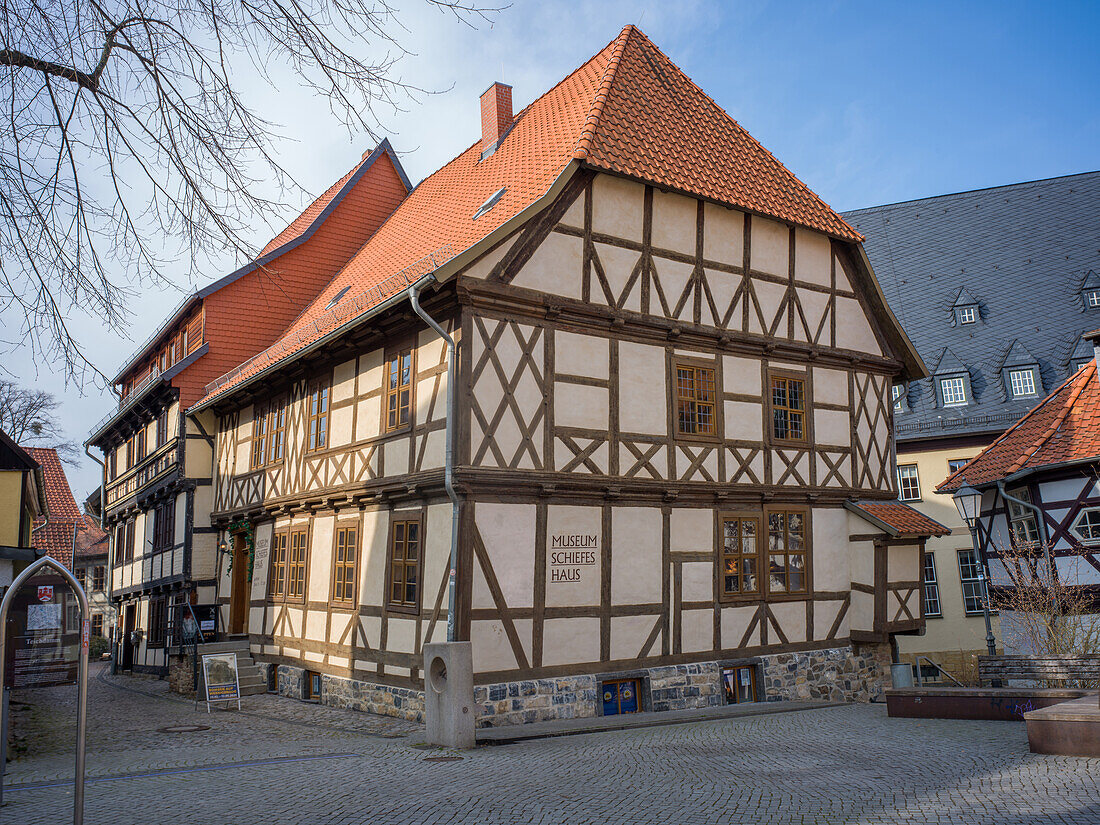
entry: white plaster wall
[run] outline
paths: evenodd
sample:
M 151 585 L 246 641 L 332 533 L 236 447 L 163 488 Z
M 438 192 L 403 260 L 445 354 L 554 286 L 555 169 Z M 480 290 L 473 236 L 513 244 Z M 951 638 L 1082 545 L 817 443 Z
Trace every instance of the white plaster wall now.
M 662 515 L 659 509 L 651 507 L 617 507 L 612 510 L 611 604 L 633 604 L 660 603 L 662 599 Z
M 593 210 L 592 225 L 595 232 L 641 242 L 642 237 L 644 200 L 644 187 L 640 184 L 620 178 L 600 174 L 593 180 Z
M 598 606 L 601 601 L 602 558 L 600 549 L 605 539 L 602 529 L 602 508 L 589 506 L 551 505 L 547 507 L 546 527 L 547 543 L 546 551 L 547 567 L 543 574 L 547 577 L 545 602 L 547 606 Z M 595 564 L 580 566 L 581 581 L 552 581 L 552 538 L 556 535 L 594 535 L 598 537 L 595 551 Z M 573 548 L 562 548 L 567 552 Z
M 758 216 L 753 216 L 751 223 L 751 237 L 750 256 L 752 269 L 770 274 L 784 277 L 788 276 L 789 260 L 789 230 L 784 224 Z
M 554 419 L 557 426 L 586 428 L 601 430 L 607 430 L 609 426 L 609 399 L 608 390 L 602 387 L 555 382 Z
M 658 347 L 622 341 L 619 346 L 619 371 L 620 427 L 623 432 L 656 435 L 667 434 L 667 400 L 665 352 Z
M 704 257 L 709 260 L 739 266 L 743 265 L 744 235 L 744 215 L 739 211 L 707 203 L 704 206 Z
M 652 243 L 656 247 L 694 256 L 696 250 L 697 200 L 680 195 L 654 190 L 653 203 Z
M 600 379 L 607 379 L 609 375 L 609 339 L 558 330 L 555 334 L 555 347 L 554 352 L 556 373 Z
M 582 241 L 579 237 L 557 233 L 550 233 L 534 252 L 512 281 L 513 285 L 576 299 L 580 299 L 583 256 Z
M 505 601 L 509 607 L 531 607 L 533 596 L 535 521 L 535 504 L 500 504 L 480 502 L 476 506 L 476 523 Z M 473 603 L 474 608 L 495 607 L 493 600 L 480 565 L 474 562 Z

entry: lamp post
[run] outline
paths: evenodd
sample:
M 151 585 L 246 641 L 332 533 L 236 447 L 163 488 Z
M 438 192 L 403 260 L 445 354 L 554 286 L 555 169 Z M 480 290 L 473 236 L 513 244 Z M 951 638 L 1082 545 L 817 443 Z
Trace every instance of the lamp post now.
M 992 631 L 987 582 L 985 571 L 985 565 L 977 540 L 977 524 L 980 513 L 982 496 L 981 492 L 965 483 L 963 478 L 964 484 L 953 495 L 953 500 L 960 515 L 970 531 L 973 549 L 980 566 L 979 575 L 986 632 L 987 651 L 989 655 L 996 655 L 996 642 Z

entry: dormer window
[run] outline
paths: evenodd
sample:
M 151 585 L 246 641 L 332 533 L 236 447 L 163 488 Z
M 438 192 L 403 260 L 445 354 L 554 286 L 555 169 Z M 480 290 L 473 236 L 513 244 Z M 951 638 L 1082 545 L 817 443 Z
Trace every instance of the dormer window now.
M 1086 275 L 1080 286 L 1080 294 L 1084 309 L 1087 310 L 1100 309 L 1100 277 L 1091 269 Z
M 966 390 L 966 382 L 964 377 L 959 376 L 939 379 L 939 386 L 941 398 L 941 402 L 944 407 L 961 406 L 968 404 L 968 400 Z
M 964 288 L 960 289 L 951 305 L 956 325 L 965 325 L 974 324 L 980 319 L 979 304 L 977 299 Z
M 1014 369 L 1009 371 L 1009 385 L 1011 397 L 1015 399 L 1037 396 L 1036 386 L 1035 371 L 1031 368 L 1023 368 L 1021 369 Z
M 1086 308 L 1093 309 L 1100 308 L 1100 289 L 1096 289 L 1094 290 L 1087 290 L 1083 292 Z
M 956 308 L 957 319 L 960 325 L 964 325 L 976 323 L 978 315 L 977 306 L 964 306 Z
M 906 386 L 903 384 L 893 384 L 891 392 L 892 396 L 893 408 L 895 412 L 901 412 L 905 410 L 907 406 L 907 399 Z

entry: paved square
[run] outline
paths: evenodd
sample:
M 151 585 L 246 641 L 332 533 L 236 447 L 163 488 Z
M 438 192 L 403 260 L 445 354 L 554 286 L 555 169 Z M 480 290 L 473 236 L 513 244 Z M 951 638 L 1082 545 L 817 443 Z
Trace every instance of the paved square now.
M 1023 723 L 889 719 L 882 705 L 858 706 L 529 741 L 453 754 L 419 748 L 420 728 L 409 723 L 264 696 L 245 698 L 242 712 L 206 711 L 168 695 L 163 682 L 97 674 L 91 683 L 86 823 L 278 824 L 291 823 L 694 823 L 977 823 L 1097 825 L 1100 821 L 1100 760 L 1030 755 Z M 71 808 L 71 688 L 34 693 L 35 707 L 21 712 L 27 752 L 9 768 L 0 822 L 24 825 L 65 822 Z M 175 733 L 160 730 L 177 725 L 209 726 L 204 730 Z

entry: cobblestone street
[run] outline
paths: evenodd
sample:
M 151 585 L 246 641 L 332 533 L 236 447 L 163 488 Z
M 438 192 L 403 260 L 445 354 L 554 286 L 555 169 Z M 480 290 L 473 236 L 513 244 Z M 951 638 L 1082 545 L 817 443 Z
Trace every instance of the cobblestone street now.
M 242 712 L 213 711 L 169 695 L 160 680 L 110 676 L 94 668 L 89 695 L 87 823 L 265 823 L 564 823 L 907 823 L 1100 824 L 1100 760 L 1030 755 L 1023 723 L 889 720 L 882 705 L 858 705 L 792 713 L 527 741 L 457 754 L 423 749 L 421 728 L 408 722 L 315 706 L 266 695 L 245 698 Z M 15 697 L 35 704 L 18 712 L 25 752 L 9 766 L 0 822 L 22 825 L 63 822 L 71 815 L 72 689 L 54 689 Z M 208 727 L 192 732 L 167 732 L 162 729 L 187 725 Z

